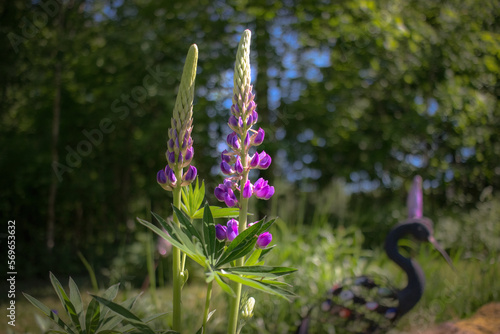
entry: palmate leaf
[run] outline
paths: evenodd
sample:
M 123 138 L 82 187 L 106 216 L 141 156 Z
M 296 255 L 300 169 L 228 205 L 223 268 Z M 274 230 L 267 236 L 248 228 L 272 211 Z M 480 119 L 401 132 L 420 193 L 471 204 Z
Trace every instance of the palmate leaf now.
M 105 315 L 99 325 L 98 329 L 98 333 L 107 332 L 107 331 L 112 332 L 116 332 L 115 327 L 123 321 L 123 318 L 112 311 L 108 308 L 105 308 Z M 129 310 L 131 310 L 138 298 L 139 298 L 140 294 L 126 300 L 119 305 Z M 112 299 L 105 298 L 105 294 L 100 298 L 106 299 L 112 301 L 115 297 Z
M 70 318 L 70 319 L 78 332 L 83 331 L 79 320 L 79 315 L 74 305 L 66 293 L 61 284 L 54 275 L 50 272 L 50 279 L 55 291 L 64 307 L 66 312 Z M 80 302 L 81 303 L 81 299 Z
M 142 319 L 142 322 L 146 324 L 150 322 L 166 315 L 168 313 L 166 312 L 163 313 L 155 314 L 146 318 Z M 135 328 L 133 325 L 130 324 L 120 328 L 120 332 L 125 333 Z M 173 331 L 172 332 L 173 334 Z
M 58 326 L 62 329 L 68 334 L 76 334 L 66 323 L 59 318 L 57 314 L 54 313 L 51 309 L 35 298 L 25 293 L 23 293 L 23 294 L 28 301 L 41 311 Z
M 162 218 L 156 214 L 152 213 L 155 217 L 164 227 L 168 227 L 169 235 L 151 223 L 141 219 L 137 217 L 138 222 L 147 227 L 161 237 L 169 241 L 173 246 L 178 248 L 188 256 L 203 267 L 206 268 L 208 260 L 185 234 L 183 231 L 174 224 L 170 225 Z
M 182 187 L 182 209 L 187 215 L 190 219 L 194 219 L 195 214 L 202 205 L 205 194 L 205 186 L 203 180 L 200 186 L 198 177 L 196 180 L 196 183 L 193 187 L 193 182 L 186 187 Z
M 186 235 L 188 236 L 190 240 L 193 240 L 193 237 L 197 239 L 202 245 L 202 247 L 204 251 L 204 255 L 208 258 L 208 254 L 205 243 L 201 242 L 203 241 L 201 236 L 197 230 L 192 224 L 187 216 L 180 210 L 174 206 L 172 205 L 174 212 L 178 219 L 180 224 L 185 228 Z
M 126 308 L 109 300 L 102 298 L 98 296 L 92 295 L 92 297 L 98 301 L 123 318 L 127 322 L 128 322 L 142 333 L 147 334 L 155 334 L 155 332 L 146 324 L 139 318 L 134 314 Z

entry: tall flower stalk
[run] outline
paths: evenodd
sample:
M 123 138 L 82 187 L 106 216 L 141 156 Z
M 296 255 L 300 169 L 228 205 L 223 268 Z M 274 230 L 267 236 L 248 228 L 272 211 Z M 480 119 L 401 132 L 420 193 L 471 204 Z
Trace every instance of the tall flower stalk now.
M 198 47 L 194 44 L 190 47 L 186 59 L 171 122 L 171 127 L 168 132 L 168 138 L 166 155 L 167 163 L 166 167 L 157 173 L 157 181 L 163 189 L 173 192 L 173 205 L 179 209 L 181 206 L 181 188 L 188 185 L 196 178 L 197 172 L 196 168 L 190 165 L 194 155 L 193 142 L 191 136 L 193 119 L 192 114 L 196 73 L 198 54 Z M 182 286 L 187 278 L 187 274 L 184 269 L 184 260 L 181 264 L 181 252 L 179 248 L 174 247 L 172 252 L 173 256 L 173 329 L 180 332 L 182 328 L 181 307 L 181 294 Z M 174 222 L 180 228 L 180 223 L 177 216 L 174 214 Z M 184 168 L 188 168 L 185 173 Z
M 256 110 L 255 95 L 251 84 L 250 51 L 251 31 L 245 30 L 240 41 L 237 52 L 234 74 L 234 83 L 231 113 L 228 124 L 232 131 L 227 137 L 226 141 L 230 150 L 224 150 L 221 156 L 222 160 L 220 167 L 223 174 L 228 175 L 223 183 L 215 188 L 215 197 L 230 207 L 239 206 L 239 232 L 244 231 L 247 227 L 248 201 L 253 196 L 262 199 L 270 199 L 274 192 L 274 187 L 270 186 L 267 181 L 262 178 L 253 183 L 249 180 L 249 173 L 251 169 L 267 169 L 271 163 L 271 158 L 265 151 L 250 153 L 253 147 L 259 146 L 264 141 L 265 133 L 263 128 L 253 129 L 258 119 L 258 114 Z M 241 295 L 241 284 L 234 281 L 232 287 L 235 293 L 235 297 L 231 298 L 228 328 L 228 333 L 236 333 L 238 329 L 238 318 Z M 242 266 L 244 262 L 244 257 L 235 261 L 234 266 Z

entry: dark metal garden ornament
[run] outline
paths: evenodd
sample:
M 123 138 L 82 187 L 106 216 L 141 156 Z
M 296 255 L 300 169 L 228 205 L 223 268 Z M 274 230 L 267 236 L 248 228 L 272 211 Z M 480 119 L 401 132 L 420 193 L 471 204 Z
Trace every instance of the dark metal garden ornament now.
M 406 273 L 407 279 L 407 285 L 401 290 L 393 289 L 386 278 L 362 276 L 346 279 L 340 283 L 333 286 L 322 303 L 311 308 L 308 313 L 302 320 L 296 334 L 319 333 L 340 333 L 344 332 L 357 333 L 385 333 L 395 322 L 414 307 L 422 297 L 425 284 L 425 278 L 421 267 L 415 260 L 400 253 L 398 245 L 399 240 L 408 236 L 412 236 L 419 242 L 429 242 L 439 251 L 449 264 L 453 267 L 451 260 L 447 254 L 436 241 L 433 236 L 433 224 L 431 220 L 423 216 L 422 185 L 422 180 L 420 176 L 415 176 L 408 198 L 408 218 L 393 228 L 386 237 L 385 248 L 388 257 Z

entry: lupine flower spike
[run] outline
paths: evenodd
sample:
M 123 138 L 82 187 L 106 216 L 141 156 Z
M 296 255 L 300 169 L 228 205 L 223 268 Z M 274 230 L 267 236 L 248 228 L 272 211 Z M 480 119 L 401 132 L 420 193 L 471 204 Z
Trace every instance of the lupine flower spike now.
M 251 32 L 245 29 L 238 47 L 234 71 L 234 84 L 231 110 L 231 114 L 228 120 L 228 125 L 232 132 L 226 138 L 228 149 L 222 152 L 220 165 L 221 171 L 226 177 L 223 183 L 217 186 L 214 193 L 216 198 L 230 207 L 239 206 L 239 222 L 235 220 L 229 221 L 225 227 L 220 225 L 216 228 L 216 235 L 219 240 L 232 241 L 238 233 L 238 227 L 242 232 L 247 226 L 248 202 L 252 196 L 261 199 L 269 200 L 274 193 L 274 187 L 269 185 L 267 180 L 260 178 L 253 184 L 248 176 L 251 169 L 267 169 L 272 161 L 271 156 L 264 151 L 258 152 L 255 148 L 263 143 L 265 136 L 265 132 L 262 128 L 254 129 L 258 119 L 257 106 L 255 100 L 255 95 L 251 84 L 250 51 Z M 238 318 L 239 301 L 241 294 L 241 284 L 237 284 L 233 287 L 237 295 L 231 300 L 228 329 L 228 333 L 236 333 Z M 271 242 L 272 236 L 268 231 L 259 235 L 255 247 L 264 248 Z M 239 259 L 237 265 L 243 265 L 243 259 Z
M 192 116 L 196 72 L 198 55 L 198 50 L 196 45 L 192 45 L 189 50 L 184 67 L 171 121 L 171 126 L 168 131 L 168 137 L 166 155 L 167 164 L 165 168 L 157 172 L 157 182 L 163 189 L 173 192 L 173 205 L 179 209 L 181 206 L 181 187 L 188 185 L 196 178 L 197 172 L 196 168 L 190 165 L 194 155 L 193 142 L 191 136 L 193 119 Z M 173 259 L 172 263 L 173 281 L 173 329 L 178 332 L 182 332 L 181 299 L 181 290 L 187 276 L 184 270 L 184 266 L 181 262 L 181 254 L 180 249 L 174 247 L 172 254 Z M 179 219 L 174 215 L 174 222 L 180 227 Z M 184 168 L 188 169 L 184 174 Z
M 195 82 L 198 53 L 197 45 L 192 45 L 189 50 L 186 60 L 176 101 L 171 122 L 171 127 L 168 131 L 168 136 L 166 156 L 167 166 L 162 170 L 157 173 L 157 181 L 163 189 L 170 191 L 179 186 L 184 186 L 189 184 L 196 178 L 197 170 L 195 167 L 190 165 L 194 155 L 193 142 L 191 135 L 193 122 L 192 115 Z M 187 171 L 183 174 L 183 168 L 188 167 Z
M 252 147 L 256 147 L 263 143 L 265 136 L 265 132 L 262 128 L 252 129 L 258 119 L 257 106 L 254 100 L 255 95 L 252 91 L 249 56 L 251 31 L 247 30 L 243 33 L 238 49 L 235 67 L 232 105 L 228 125 L 232 131 L 227 137 L 226 142 L 230 150 L 224 150 L 221 155 L 222 160 L 220 166 L 222 173 L 227 176 L 226 180 L 215 189 L 215 195 L 218 200 L 223 202 L 230 207 L 238 206 L 239 201 L 234 192 L 239 192 L 243 198 L 248 199 L 253 195 L 261 199 L 269 200 L 274 193 L 274 187 L 270 186 L 267 181 L 261 178 L 253 185 L 247 178 L 250 169 L 267 169 L 272 161 L 271 156 L 264 151 L 249 154 Z M 244 178 L 246 182 L 240 184 Z

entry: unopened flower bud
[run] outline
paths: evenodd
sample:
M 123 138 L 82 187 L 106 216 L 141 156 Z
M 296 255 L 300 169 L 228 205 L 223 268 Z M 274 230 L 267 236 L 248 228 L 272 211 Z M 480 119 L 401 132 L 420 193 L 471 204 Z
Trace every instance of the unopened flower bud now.
M 183 179 L 185 181 L 190 183 L 191 182 L 196 178 L 197 174 L 197 169 L 193 166 L 189 166 L 189 167 L 188 171 L 184 174 Z
M 226 150 L 225 150 L 221 153 L 221 157 L 222 161 L 224 161 L 228 163 L 231 163 L 231 156 L 227 153 L 230 153 Z
M 250 198 L 252 196 L 253 190 L 253 186 L 250 181 L 251 180 L 247 180 L 243 188 L 243 194 L 242 194 L 244 198 Z
M 256 247 L 263 249 L 267 247 L 270 243 L 272 240 L 272 234 L 269 232 L 265 232 L 259 235 L 256 243 Z
M 192 146 L 191 147 L 187 149 L 185 157 L 185 161 L 188 162 L 192 160 L 194 154 L 194 150 Z
M 236 173 L 241 174 L 243 173 L 243 165 L 242 165 L 240 157 L 238 156 L 235 163 L 235 169 Z
M 226 236 L 227 234 L 227 240 L 230 241 L 234 240 L 238 234 L 238 227 L 239 223 L 237 220 L 233 219 L 232 219 L 227 222 Z
M 234 174 L 235 172 L 233 168 L 225 161 L 222 161 L 220 165 L 221 170 L 223 174 L 228 175 Z
M 253 156 L 250 162 L 250 167 L 253 168 L 257 167 L 258 166 L 260 161 L 260 157 L 258 153 L 256 152 Z
M 230 116 L 228 123 L 228 124 L 234 131 L 238 126 L 238 121 L 235 116 L 231 115 L 233 116 Z
M 253 139 L 253 145 L 257 145 L 255 146 L 262 144 L 262 143 L 264 140 L 265 135 L 265 131 L 261 128 L 260 127 L 258 131 L 255 136 L 254 138 L 252 135 Z
M 157 182 L 160 184 L 166 184 L 167 182 L 167 178 L 165 173 L 164 170 L 160 170 L 159 172 L 158 170 L 157 177 Z
M 165 169 L 165 173 L 169 182 L 173 184 L 175 184 L 177 180 L 174 171 L 167 165 Z
M 248 298 L 245 304 L 243 305 L 241 313 L 242 317 L 248 319 L 252 317 L 253 316 L 253 312 L 255 305 L 255 300 L 253 297 L 249 297 L 251 298 Z
M 227 231 L 227 227 L 220 224 L 218 224 L 215 226 L 216 238 L 221 241 L 222 241 L 226 240 L 227 236 L 226 231 Z

